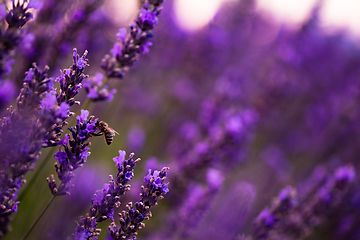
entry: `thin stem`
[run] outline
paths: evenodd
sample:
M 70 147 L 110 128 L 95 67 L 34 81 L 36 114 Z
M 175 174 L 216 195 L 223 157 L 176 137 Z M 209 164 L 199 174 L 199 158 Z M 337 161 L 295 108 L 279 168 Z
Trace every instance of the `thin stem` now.
M 91 103 L 91 99 L 89 98 L 88 97 L 82 107 L 83 109 L 87 109 L 90 103 Z M 79 115 L 81 110 L 79 109 L 77 113 L 75 114 L 78 115 Z
M 55 197 L 53 194 L 51 198 L 49 201 L 42 211 L 36 219 L 32 224 L 26 233 L 21 239 L 21 240 L 25 240 L 29 235 L 34 228 L 35 226 L 44 214 L 51 204 L 55 198 Z M 59 187 L 60 189 L 61 185 L 61 183 Z
M 98 88 L 100 89 L 109 81 L 109 77 L 106 76 L 104 80 L 99 86 Z
M 35 173 L 34 175 L 24 187 L 22 192 L 20 192 L 18 197 L 17 200 L 21 202 L 24 196 L 26 196 L 27 193 L 30 189 L 33 184 L 38 178 L 38 177 L 42 175 L 40 174 L 42 170 L 43 170 L 46 165 L 47 161 L 45 160 L 47 159 L 52 155 L 53 155 L 56 149 L 54 148 L 52 148 L 48 153 L 40 164 L 36 171 L 36 175 Z

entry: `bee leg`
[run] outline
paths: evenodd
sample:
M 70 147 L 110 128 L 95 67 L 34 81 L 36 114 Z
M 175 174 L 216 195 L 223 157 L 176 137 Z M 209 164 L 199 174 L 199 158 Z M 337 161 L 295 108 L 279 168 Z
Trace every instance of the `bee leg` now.
M 91 133 L 92 136 L 102 136 L 104 134 L 101 132 L 97 133 Z

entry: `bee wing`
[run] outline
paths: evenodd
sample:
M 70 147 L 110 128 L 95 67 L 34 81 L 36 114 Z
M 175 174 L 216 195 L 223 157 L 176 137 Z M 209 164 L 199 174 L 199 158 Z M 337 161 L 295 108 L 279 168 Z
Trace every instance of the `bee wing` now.
M 115 134 L 120 135 L 118 132 L 111 128 L 109 128 L 114 136 Z

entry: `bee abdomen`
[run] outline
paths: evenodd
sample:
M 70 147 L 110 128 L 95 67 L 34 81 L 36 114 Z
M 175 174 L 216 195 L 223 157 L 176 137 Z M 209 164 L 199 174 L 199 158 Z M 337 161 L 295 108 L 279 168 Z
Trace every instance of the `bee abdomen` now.
M 113 135 L 111 133 L 107 133 L 106 135 L 105 133 L 105 140 L 108 145 L 110 145 L 112 143 L 113 139 Z

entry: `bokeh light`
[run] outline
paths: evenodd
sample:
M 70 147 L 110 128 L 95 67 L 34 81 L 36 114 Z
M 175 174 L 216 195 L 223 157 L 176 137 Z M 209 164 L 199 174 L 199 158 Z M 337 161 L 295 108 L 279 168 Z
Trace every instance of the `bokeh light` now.
M 325 23 L 332 26 L 336 27 L 345 28 L 349 28 L 355 35 L 360 35 L 360 28 L 359 24 L 360 20 L 360 16 L 359 12 L 360 8 L 360 1 L 350 0 L 344 0 L 340 1 L 336 0 L 329 0 L 325 2 L 324 7 L 322 13 L 322 18 Z
M 191 0 L 175 0 L 174 8 L 175 16 L 177 22 L 180 27 L 185 30 L 192 31 L 199 29 L 203 27 L 208 24 L 215 15 L 218 9 L 223 1 L 221 0 L 199 0 L 195 1 Z
M 129 24 L 133 20 L 137 13 L 139 6 L 139 2 L 137 1 L 131 0 L 133 1 L 125 0 L 108 0 L 103 7 L 104 12 L 107 12 L 106 16 L 113 22 L 117 25 L 125 25 Z
M 196 1 L 188 0 L 175 0 L 174 9 L 176 21 L 180 28 L 187 31 L 194 31 L 200 29 L 208 24 L 213 18 L 223 3 L 237 0 L 200 0 Z M 342 1 L 334 0 L 323 1 L 323 4 L 321 11 L 321 21 L 324 26 L 329 27 L 333 29 L 344 28 L 349 30 L 356 35 L 360 35 L 360 28 L 358 23 L 360 22 L 360 14 L 358 14 L 358 9 L 360 9 L 360 2 L 353 0 L 346 0 Z M 298 24 L 303 22 L 309 15 L 311 10 L 319 1 L 317 0 L 294 0 L 290 1 L 286 0 L 274 0 L 270 1 L 266 0 L 258 0 L 257 3 L 258 10 L 270 13 L 273 19 L 286 24 Z
M 282 0 L 274 0 L 270 1 L 266 0 L 257 0 L 257 4 L 259 8 L 271 12 L 274 18 L 281 21 L 292 23 L 298 23 L 303 21 L 309 14 L 309 10 L 314 6 L 317 1 L 315 0 L 294 0 L 290 1 Z

